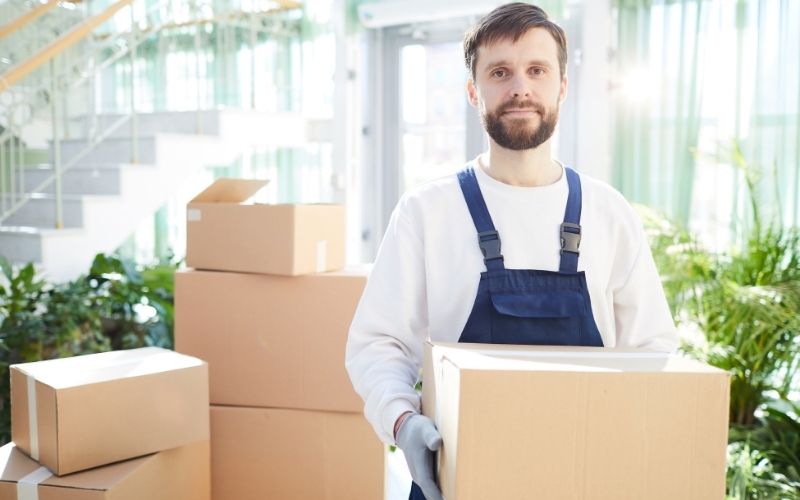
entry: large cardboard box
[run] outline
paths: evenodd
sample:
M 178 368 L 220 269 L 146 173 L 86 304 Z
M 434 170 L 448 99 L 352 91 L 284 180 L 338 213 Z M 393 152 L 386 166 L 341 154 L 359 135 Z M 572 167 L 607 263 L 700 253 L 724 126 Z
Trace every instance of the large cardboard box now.
M 384 448 L 362 415 L 333 412 L 212 406 L 211 411 L 212 447 L 212 495 L 215 500 L 260 500 L 269 499 L 292 500 L 378 500 L 384 497 Z
M 209 361 L 211 404 L 363 412 L 363 402 L 354 391 L 344 366 L 345 349 L 348 330 L 366 281 L 368 267 L 358 267 L 336 272 L 294 277 L 202 271 L 190 271 L 175 273 L 175 332 L 176 350 Z
M 0 448 L 0 500 L 210 500 L 210 446 L 207 440 L 150 455 L 61 477 L 56 476 L 20 451 L 12 442 Z
M 639 351 L 615 351 L 601 348 L 472 346 L 460 344 L 427 344 L 423 386 L 424 412 L 433 416 L 444 440 L 439 465 L 440 484 L 446 500 L 556 498 L 563 499 L 700 500 L 724 498 L 729 394 L 729 375 L 723 371 L 682 357 Z
M 345 211 L 342 205 L 316 204 L 245 204 L 267 181 L 236 179 L 219 179 L 188 203 L 187 209 L 187 266 L 199 269 L 289 275 L 300 275 L 342 269 L 345 262 Z
M 143 348 L 21 364 L 11 366 L 11 397 L 12 439 L 20 449 L 57 474 L 61 475 L 209 439 L 208 366 L 199 359 L 158 348 Z

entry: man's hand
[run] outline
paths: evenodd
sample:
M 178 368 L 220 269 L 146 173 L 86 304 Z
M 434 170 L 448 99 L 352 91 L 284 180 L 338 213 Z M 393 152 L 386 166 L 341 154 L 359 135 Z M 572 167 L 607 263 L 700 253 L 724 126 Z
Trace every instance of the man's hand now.
M 435 452 L 442 446 L 442 438 L 431 419 L 419 414 L 414 414 L 405 418 L 398 430 L 396 439 L 398 447 L 403 451 L 406 460 L 413 480 L 422 490 L 427 500 L 442 500 L 442 496 L 436 481 L 434 469 Z

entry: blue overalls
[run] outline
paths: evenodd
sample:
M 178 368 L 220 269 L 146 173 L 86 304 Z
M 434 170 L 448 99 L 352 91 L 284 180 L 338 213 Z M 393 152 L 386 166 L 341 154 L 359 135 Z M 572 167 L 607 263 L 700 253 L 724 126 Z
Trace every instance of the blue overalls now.
M 580 222 L 582 201 L 580 179 L 577 172 L 565 167 L 569 191 L 564 220 L 560 227 L 561 257 L 559 271 L 505 269 L 500 238 L 494 226 L 479 187 L 473 168 L 471 166 L 458 173 L 458 180 L 478 234 L 478 239 L 486 267 L 486 272 L 481 273 L 477 296 L 471 313 L 458 342 L 479 343 L 545 345 L 604 346 L 593 316 L 585 275 L 577 270 L 581 232 Z M 426 500 L 421 490 L 416 484 L 412 484 L 410 500 Z

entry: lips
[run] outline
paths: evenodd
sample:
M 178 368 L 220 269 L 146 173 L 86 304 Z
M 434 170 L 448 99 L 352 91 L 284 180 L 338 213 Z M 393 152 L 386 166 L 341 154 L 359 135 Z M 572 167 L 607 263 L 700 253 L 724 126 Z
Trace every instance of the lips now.
M 509 118 L 528 119 L 532 118 L 537 115 L 541 115 L 541 112 L 539 110 L 531 108 L 527 108 L 523 109 L 512 109 L 504 111 L 501 115 Z
M 531 116 L 534 114 L 544 115 L 544 109 L 540 106 L 538 106 L 533 103 L 528 103 L 524 104 L 520 103 L 509 103 L 508 107 L 504 109 L 501 109 L 501 115 L 506 115 L 522 117 Z

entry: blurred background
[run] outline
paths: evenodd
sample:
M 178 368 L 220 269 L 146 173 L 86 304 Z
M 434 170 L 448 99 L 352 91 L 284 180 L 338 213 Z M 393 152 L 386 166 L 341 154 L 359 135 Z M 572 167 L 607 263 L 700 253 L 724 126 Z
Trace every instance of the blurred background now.
M 155 175 L 141 185 L 166 184 L 162 189 L 142 188 L 150 194 L 137 213 L 115 219 L 125 228 L 96 242 L 97 249 L 114 249 L 143 262 L 184 254 L 184 208 L 187 200 L 214 176 L 261 177 L 272 180 L 262 196 L 270 202 L 345 202 L 349 215 L 348 261 L 371 261 L 396 200 L 408 187 L 457 170 L 486 146 L 476 112 L 467 105 L 461 39 L 466 28 L 500 2 L 476 0 L 405 1 L 295 0 L 268 1 L 162 0 L 46 2 L 6 0 L 0 4 L 0 71 L 4 75 L 0 97 L 0 155 L 2 159 L 0 241 L 11 260 L 52 259 L 52 274 L 68 278 L 83 269 L 79 255 L 51 256 L 39 234 L 19 235 L 20 228 L 89 228 L 86 177 L 120 177 L 119 163 L 182 167 L 179 179 Z M 789 0 L 547 0 L 540 3 L 569 35 L 569 90 L 556 138 L 556 157 L 581 171 L 611 183 L 633 202 L 645 204 L 696 230 L 708 244 L 720 249 L 740 237 L 749 212 L 745 182 L 731 155 L 733 149 L 772 178 L 759 188 L 770 201 L 769 214 L 792 226 L 798 219 L 800 110 L 800 2 Z M 155 135 L 178 134 L 185 142 L 163 146 L 170 151 L 157 157 Z M 209 155 L 190 145 L 203 144 Z
M 56 348 L 84 352 L 94 309 L 117 321 L 113 346 L 171 345 L 171 274 L 185 255 L 186 204 L 217 176 L 270 179 L 255 201 L 273 203 L 341 203 L 347 207 L 347 262 L 371 262 L 395 204 L 403 192 L 423 182 L 458 170 L 487 146 L 478 116 L 467 103 L 461 38 L 467 28 L 501 2 L 482 0 L 76 0 L 66 1 L 0 0 L 0 259 L 5 279 L 0 295 L 0 331 L 5 341 L 33 327 L 52 332 Z M 543 0 L 537 3 L 565 28 L 569 41 L 569 90 L 554 141 L 555 157 L 578 170 L 614 185 L 641 212 L 686 352 L 732 372 L 732 442 L 729 460 L 729 498 L 797 498 L 800 481 L 800 421 L 798 417 L 800 273 L 800 0 Z M 23 345 L 41 357 L 44 333 L 32 341 L 27 333 Z M 45 319 L 41 310 L 61 310 Z

